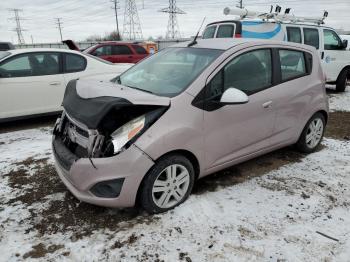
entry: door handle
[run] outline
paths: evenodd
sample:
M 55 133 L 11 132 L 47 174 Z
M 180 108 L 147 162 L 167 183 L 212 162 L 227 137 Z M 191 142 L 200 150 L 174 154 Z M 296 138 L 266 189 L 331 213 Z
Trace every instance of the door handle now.
M 321 57 L 322 61 L 324 58 L 324 54 L 325 54 L 323 50 L 321 53 Z
M 130 59 L 134 57 L 132 56 L 128 56 L 129 59 L 130 57 Z
M 269 102 L 266 102 L 262 105 L 264 109 L 265 108 L 270 108 L 272 105 L 272 101 L 267 101 Z
M 61 85 L 61 82 L 51 82 L 50 85 L 52 86 L 56 86 Z

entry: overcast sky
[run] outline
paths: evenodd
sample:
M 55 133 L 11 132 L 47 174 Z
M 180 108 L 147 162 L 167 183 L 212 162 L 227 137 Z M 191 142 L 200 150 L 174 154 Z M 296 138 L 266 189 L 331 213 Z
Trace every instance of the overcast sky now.
M 113 4 L 108 0 L 62 0 L 58 1 L 48 0 L 0 0 L 0 41 L 11 41 L 17 44 L 17 34 L 12 31 L 15 27 L 15 21 L 10 19 L 14 14 L 8 9 L 15 8 L 23 9 L 20 13 L 22 27 L 27 30 L 22 33 L 27 44 L 31 42 L 31 35 L 35 42 L 58 42 L 60 38 L 54 18 L 59 17 L 63 20 L 63 39 L 83 40 L 92 35 L 102 35 L 116 29 L 115 23 L 114 10 L 111 8 Z M 291 7 L 294 14 L 298 16 L 321 16 L 324 9 L 330 13 L 326 25 L 340 29 L 350 30 L 350 0 L 282 0 L 278 1 L 260 0 L 243 0 L 243 4 L 247 8 L 260 11 L 269 11 L 271 4 L 280 4 L 283 8 Z M 187 13 L 177 16 L 182 36 L 187 37 L 195 34 L 204 16 L 207 16 L 206 23 L 217 20 L 228 19 L 223 14 L 223 8 L 227 6 L 234 6 L 236 1 L 222 0 L 177 0 L 177 6 Z M 150 36 L 157 37 L 165 34 L 168 20 L 168 14 L 158 12 L 159 9 L 167 7 L 169 0 L 135 0 L 138 8 L 143 34 L 146 39 Z M 119 0 L 119 22 L 121 32 L 123 27 L 125 0 Z

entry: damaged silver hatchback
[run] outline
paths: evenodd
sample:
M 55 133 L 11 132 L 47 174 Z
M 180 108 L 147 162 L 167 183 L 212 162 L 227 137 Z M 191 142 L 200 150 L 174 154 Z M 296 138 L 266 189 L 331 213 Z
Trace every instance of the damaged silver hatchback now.
M 328 116 L 328 103 L 325 91 L 325 78 L 315 48 L 296 44 L 253 40 L 211 39 L 189 44 L 185 43 L 164 50 L 141 62 L 110 82 L 87 80 L 73 80 L 67 86 L 63 102 L 64 112 L 55 125 L 52 144 L 57 172 L 64 183 L 77 198 L 88 203 L 111 207 L 130 207 L 138 203 L 150 213 L 164 212 L 180 204 L 187 199 L 197 179 L 217 171 L 285 146 L 294 144 L 303 152 L 313 152 L 319 145 L 323 136 Z

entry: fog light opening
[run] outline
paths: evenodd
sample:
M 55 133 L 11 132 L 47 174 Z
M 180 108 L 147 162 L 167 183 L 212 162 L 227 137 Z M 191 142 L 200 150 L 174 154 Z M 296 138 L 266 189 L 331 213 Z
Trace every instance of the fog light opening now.
M 120 178 L 118 179 L 117 179 L 105 181 L 100 182 L 94 185 L 90 190 L 91 193 L 98 197 L 109 198 L 115 198 L 119 196 L 124 182 L 125 178 Z

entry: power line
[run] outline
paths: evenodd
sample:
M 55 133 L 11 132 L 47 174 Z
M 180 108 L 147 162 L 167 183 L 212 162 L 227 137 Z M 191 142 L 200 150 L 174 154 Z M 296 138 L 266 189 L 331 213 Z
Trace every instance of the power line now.
M 115 12 L 116 28 L 116 32 L 120 37 L 119 29 L 118 16 L 118 12 L 119 6 L 118 8 L 119 1 L 117 0 L 111 0 L 112 4 L 113 2 L 113 7 L 111 8 L 113 8 Z
M 130 40 L 143 39 L 140 20 L 139 19 L 138 13 L 136 5 L 135 0 L 125 0 L 124 24 L 123 32 L 123 36 L 126 40 Z
M 169 13 L 169 17 L 167 29 L 166 36 L 167 39 L 171 38 L 173 39 L 177 38 L 181 38 L 181 36 L 177 19 L 177 14 L 185 14 L 185 12 L 180 9 L 176 6 L 176 0 L 169 0 L 169 6 L 170 7 L 161 9 L 160 12 Z
M 62 32 L 62 25 L 63 23 L 61 21 L 62 18 L 55 18 L 57 22 L 55 23 L 59 26 L 57 27 L 59 30 L 61 41 L 62 42 L 63 41 Z
M 11 20 L 15 20 L 16 24 L 16 28 L 12 30 L 15 31 L 17 34 L 18 40 L 18 44 L 20 45 L 25 44 L 25 41 L 22 32 L 26 30 L 22 28 L 21 25 L 20 21 L 23 19 L 21 17 L 20 19 L 19 12 L 23 11 L 21 9 L 13 8 L 8 10 L 14 12 L 14 17 L 10 18 Z

